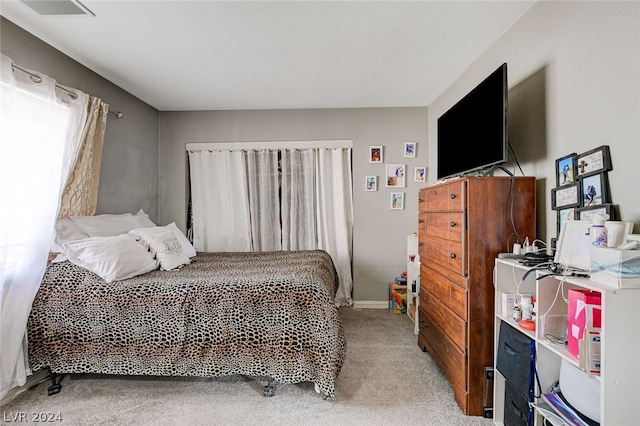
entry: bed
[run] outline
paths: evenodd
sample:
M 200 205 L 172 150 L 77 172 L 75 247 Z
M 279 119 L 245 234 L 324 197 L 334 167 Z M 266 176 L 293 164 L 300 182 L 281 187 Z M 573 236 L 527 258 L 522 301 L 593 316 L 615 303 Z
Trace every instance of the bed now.
M 219 377 L 229 375 L 243 375 L 256 378 L 268 378 L 272 394 L 276 383 L 314 382 L 317 392 L 327 399 L 334 396 L 336 381 L 346 356 L 346 345 L 343 328 L 334 297 L 337 287 L 337 276 L 331 257 L 323 250 L 283 252 L 198 253 L 186 264 L 171 270 L 157 269 L 125 279 L 108 281 L 87 269 L 68 260 L 49 264 L 33 304 L 28 324 L 28 356 L 31 370 L 49 369 L 55 379 L 56 375 L 85 373 L 118 375 Z

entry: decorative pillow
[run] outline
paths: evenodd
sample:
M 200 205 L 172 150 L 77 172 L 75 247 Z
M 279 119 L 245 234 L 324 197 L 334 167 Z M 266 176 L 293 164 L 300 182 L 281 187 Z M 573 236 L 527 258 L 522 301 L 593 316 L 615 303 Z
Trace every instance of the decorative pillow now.
M 194 257 L 196 255 L 196 251 L 192 245 L 181 230 L 173 222 L 166 226 L 160 226 L 129 230 L 129 234 L 133 235 L 148 247 L 149 243 L 146 241 L 147 237 L 168 231 L 173 232 L 180 243 L 184 252 L 188 258 Z
M 161 269 L 166 271 L 171 270 L 183 265 L 191 263 L 189 257 L 185 254 L 179 240 L 171 229 L 163 232 L 147 235 L 144 240 L 145 243 L 149 245 L 150 251 L 155 254 L 156 258 L 160 265 Z
M 88 238 L 90 236 L 84 231 L 73 221 L 69 218 L 64 218 L 56 220 L 52 245 L 49 252 L 57 254 L 55 258 L 51 262 L 61 262 L 67 260 L 66 250 L 63 245 L 67 242 Z
M 108 282 L 126 279 L 157 269 L 158 265 L 152 254 L 142 246 L 133 238 L 126 234 L 116 236 L 104 237 L 94 237 L 68 242 L 64 244 L 69 261 L 93 272 Z
M 151 221 L 146 213 L 141 208 L 136 215 L 128 213 L 122 214 L 105 214 L 93 216 L 74 216 L 69 218 L 91 237 L 103 237 L 114 236 L 126 233 L 132 229 L 150 227 L 154 227 L 157 225 Z

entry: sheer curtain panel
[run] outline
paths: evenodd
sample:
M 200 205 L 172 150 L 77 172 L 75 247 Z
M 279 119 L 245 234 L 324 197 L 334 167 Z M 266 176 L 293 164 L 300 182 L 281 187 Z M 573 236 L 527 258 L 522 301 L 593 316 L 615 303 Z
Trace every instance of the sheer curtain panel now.
M 0 177 L 0 201 L 0 282 L 2 289 L 0 296 L 0 398 L 6 395 L 11 388 L 24 384 L 29 373 L 26 346 L 26 326 L 32 302 L 39 287 L 45 268 L 62 192 L 80 142 L 81 130 L 86 119 L 87 95 L 73 89 L 77 96 L 75 100 L 69 94 L 56 88 L 56 81 L 40 73 L 40 81 L 20 71 L 14 71 L 11 59 L 3 54 L 0 58 Z
M 211 252 L 240 251 L 251 251 L 251 229 L 248 191 L 247 170 L 245 156 L 242 151 L 189 151 L 189 157 L 193 219 L 193 244 L 196 251 Z
M 279 207 L 279 185 L 278 150 L 246 150 L 248 191 L 250 214 L 252 251 L 274 251 L 282 249 Z
M 340 281 L 336 297 L 336 303 L 341 306 L 353 305 L 352 292 L 353 284 L 351 263 L 352 259 L 353 198 L 352 191 L 352 168 L 351 149 L 329 149 L 321 148 L 317 150 L 316 177 L 317 191 L 316 202 L 317 210 L 318 248 L 324 249 L 332 256 Z
M 295 149 L 287 149 L 282 151 L 282 194 L 281 199 L 283 246 L 283 250 L 299 250 L 314 249 L 318 247 L 318 241 L 316 221 L 316 170 L 315 166 L 316 150 L 312 149 L 299 150 Z

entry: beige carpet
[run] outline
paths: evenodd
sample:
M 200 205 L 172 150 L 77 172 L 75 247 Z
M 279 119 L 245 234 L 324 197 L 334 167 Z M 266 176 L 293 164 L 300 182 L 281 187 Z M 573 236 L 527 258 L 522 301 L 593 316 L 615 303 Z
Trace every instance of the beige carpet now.
M 63 425 L 347 425 L 492 425 L 492 420 L 463 415 L 454 401 L 451 387 L 427 353 L 423 353 L 417 346 L 412 323 L 406 315 L 390 313 L 386 310 L 341 308 L 347 343 L 347 359 L 337 382 L 335 399 L 325 400 L 316 393 L 311 383 L 291 385 L 279 384 L 273 397 L 264 397 L 261 392 L 266 382 L 250 378 L 236 376 L 217 379 L 78 377 L 64 377 L 61 393 L 53 396 L 47 396 L 48 382 L 40 384 L 2 407 L 2 424 L 14 424 L 11 419 L 24 412 L 29 422 L 33 413 L 59 413 Z

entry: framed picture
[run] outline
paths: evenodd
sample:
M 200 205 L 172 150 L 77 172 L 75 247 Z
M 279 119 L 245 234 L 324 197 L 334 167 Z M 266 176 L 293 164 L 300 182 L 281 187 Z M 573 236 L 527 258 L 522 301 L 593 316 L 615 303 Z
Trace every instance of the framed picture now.
M 405 168 L 406 170 L 405 164 L 388 164 L 386 167 L 386 187 L 405 187 Z
M 412 158 L 416 156 L 416 143 L 414 142 L 405 142 L 404 145 L 404 157 L 412 157 Z
M 414 182 L 425 182 L 426 180 L 426 167 L 414 167 Z
M 382 163 L 383 161 L 383 147 L 381 146 L 370 146 L 369 149 L 369 162 L 372 163 Z
M 614 214 L 613 204 L 602 204 L 598 205 L 578 208 L 576 210 L 576 220 L 590 221 L 593 215 L 598 214 L 605 214 L 609 216 L 610 220 L 615 220 L 613 216 Z
M 578 181 L 574 183 L 552 189 L 552 210 L 561 210 L 573 207 L 577 207 L 581 205 L 580 182 Z
M 404 193 L 402 192 L 392 192 L 390 196 L 390 208 L 393 210 L 400 210 L 404 209 Z
M 573 153 L 561 158 L 560 158 L 555 161 L 556 165 L 556 185 L 557 187 L 573 183 L 576 181 L 576 162 L 577 154 Z
M 365 179 L 365 191 L 377 191 L 377 176 L 366 176 Z
M 594 174 L 612 170 L 610 155 L 609 145 L 604 145 L 594 149 L 583 153 L 577 156 L 576 161 L 577 177 L 585 177 Z
M 608 190 L 607 173 L 601 173 L 582 178 L 582 186 L 583 198 L 582 207 L 588 207 L 608 203 Z
M 563 210 L 558 210 L 557 214 L 558 216 L 557 225 L 557 229 L 558 235 L 559 235 L 562 228 L 565 223 L 570 220 L 574 220 L 575 218 L 575 214 L 576 208 L 574 207 L 570 207 L 572 208 L 561 209 Z

